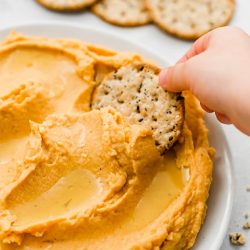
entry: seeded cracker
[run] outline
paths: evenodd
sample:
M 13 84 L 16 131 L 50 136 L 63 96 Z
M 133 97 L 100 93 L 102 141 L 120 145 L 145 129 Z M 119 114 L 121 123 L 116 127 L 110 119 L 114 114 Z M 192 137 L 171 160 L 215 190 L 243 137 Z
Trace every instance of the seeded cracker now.
M 206 33 L 211 30 L 218 27 L 224 26 L 229 23 L 233 15 L 235 7 L 235 0 L 209 0 L 211 1 L 203 0 L 146 0 L 146 3 L 151 14 L 153 21 L 157 24 L 164 30 L 180 38 L 187 39 L 195 39 Z
M 180 135 L 183 123 L 184 112 L 183 99 L 179 94 L 171 93 L 164 90 L 159 86 L 159 69 L 149 65 L 144 65 L 136 65 L 124 66 L 108 75 L 96 89 L 92 99 L 92 108 L 96 108 L 99 109 L 106 106 L 111 106 L 119 111 L 127 117 L 129 122 L 136 124 L 140 124 L 151 128 L 153 132 L 153 136 L 156 145 L 161 154 L 163 154 L 173 145 Z
M 104 20 L 113 24 L 123 26 L 137 26 L 146 24 L 150 22 L 150 17 L 147 9 L 144 0 L 102 0 L 98 2 L 92 7 L 92 11 L 98 16 Z
M 58 11 L 77 11 L 89 6 L 95 3 L 98 0 L 37 0 L 40 4 L 49 9 L 55 10 Z

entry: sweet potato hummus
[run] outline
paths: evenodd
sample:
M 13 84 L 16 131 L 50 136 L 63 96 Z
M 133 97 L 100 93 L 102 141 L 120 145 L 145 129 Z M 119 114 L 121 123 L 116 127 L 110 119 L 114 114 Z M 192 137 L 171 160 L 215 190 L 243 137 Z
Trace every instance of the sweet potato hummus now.
M 213 151 L 208 144 L 207 133 L 203 118 L 203 114 L 195 98 L 189 92 L 183 93 L 185 100 L 185 121 L 182 135 L 174 147 L 164 156 L 160 156 L 156 148 L 149 129 L 141 126 L 128 124 L 125 118 L 115 110 L 109 107 L 99 110 L 90 110 L 90 100 L 93 89 L 108 72 L 127 63 L 145 61 L 139 55 L 128 53 L 119 53 L 74 40 L 55 40 L 43 38 L 29 37 L 14 33 L 0 44 L 0 249 L 42 249 L 57 250 L 62 249 L 87 250 L 136 249 L 188 249 L 192 247 L 204 218 L 206 210 L 206 202 L 211 181 Z

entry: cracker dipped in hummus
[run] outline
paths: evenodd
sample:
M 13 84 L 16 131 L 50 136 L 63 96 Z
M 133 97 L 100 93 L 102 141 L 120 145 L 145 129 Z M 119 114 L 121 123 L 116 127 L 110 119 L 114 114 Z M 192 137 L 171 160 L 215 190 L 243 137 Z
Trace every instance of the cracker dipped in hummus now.
M 121 68 L 135 63 L 143 64 L 147 61 L 137 54 L 117 52 L 80 41 L 65 39 L 52 39 L 36 37 L 27 37 L 21 34 L 13 33 L 0 44 L 0 228 L 0 249 L 51 249 L 97 250 L 160 249 L 173 250 L 190 249 L 193 245 L 205 217 L 207 200 L 212 177 L 212 158 L 214 151 L 208 143 L 208 132 L 204 122 L 203 113 L 195 97 L 189 92 L 183 92 L 185 110 L 181 130 L 173 144 L 168 144 L 164 151 L 156 142 L 156 134 L 145 124 L 133 123 L 118 109 L 109 105 L 95 109 L 90 103 L 96 87 L 113 72 L 118 72 Z

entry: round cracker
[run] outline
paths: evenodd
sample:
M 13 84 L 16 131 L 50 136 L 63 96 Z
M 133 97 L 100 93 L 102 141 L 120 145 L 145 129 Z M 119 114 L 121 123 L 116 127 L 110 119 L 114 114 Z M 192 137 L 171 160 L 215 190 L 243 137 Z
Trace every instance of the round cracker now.
M 142 64 L 137 64 L 133 65 L 124 66 L 111 73 L 105 78 L 102 81 L 95 91 L 92 98 L 92 108 L 100 109 L 107 106 L 111 106 L 123 114 L 131 124 L 139 124 L 151 129 L 156 146 L 162 155 L 171 148 L 181 133 L 184 117 L 184 105 L 182 95 L 166 91 L 159 86 L 159 74 L 160 70 L 154 66 Z
M 77 11 L 89 6 L 95 3 L 98 0 L 37 0 L 40 4 L 49 9 L 59 11 Z
M 199 38 L 202 35 L 215 28 L 227 25 L 231 19 L 233 15 L 235 7 L 235 1 L 233 0 L 165 0 L 146 0 L 147 6 L 151 14 L 153 21 L 161 28 L 171 34 L 184 39 L 190 39 L 190 40 Z
M 138 26 L 143 25 L 149 23 L 151 19 L 147 8 L 144 0 L 102 0 L 98 2 L 92 7 L 92 11 L 98 16 L 103 19 L 103 20 L 116 25 L 123 26 Z

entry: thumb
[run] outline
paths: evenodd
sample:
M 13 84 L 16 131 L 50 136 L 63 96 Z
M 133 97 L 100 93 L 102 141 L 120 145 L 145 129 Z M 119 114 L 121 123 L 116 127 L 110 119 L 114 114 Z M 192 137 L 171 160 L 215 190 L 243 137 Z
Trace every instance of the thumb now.
M 193 72 L 189 72 L 193 70 L 193 68 L 188 66 L 191 64 L 190 59 L 196 57 L 204 52 L 208 49 L 212 32 L 209 32 L 198 39 L 186 53 L 177 63 L 175 66 L 169 67 L 162 70 L 160 74 L 160 85 L 164 88 L 170 91 L 175 92 L 179 92 L 185 90 L 190 90 L 190 82 L 191 84 L 190 78 Z
M 180 92 L 184 90 L 188 90 L 190 89 L 189 82 L 189 78 L 187 72 L 187 63 L 179 63 L 174 66 L 169 67 L 162 70 L 159 77 L 160 84 L 163 88 L 168 90 L 172 92 Z

